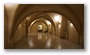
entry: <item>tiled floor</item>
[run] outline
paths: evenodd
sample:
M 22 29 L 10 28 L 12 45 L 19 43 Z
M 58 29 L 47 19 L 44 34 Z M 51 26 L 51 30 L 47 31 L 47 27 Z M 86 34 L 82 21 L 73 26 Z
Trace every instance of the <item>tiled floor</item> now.
M 70 41 L 62 39 L 59 38 L 59 37 L 51 35 L 52 34 L 42 33 L 32 33 L 28 35 L 29 36 L 22 39 L 22 40 L 16 43 L 13 47 L 15 49 L 81 49 L 81 46 L 75 44 L 70 42 Z

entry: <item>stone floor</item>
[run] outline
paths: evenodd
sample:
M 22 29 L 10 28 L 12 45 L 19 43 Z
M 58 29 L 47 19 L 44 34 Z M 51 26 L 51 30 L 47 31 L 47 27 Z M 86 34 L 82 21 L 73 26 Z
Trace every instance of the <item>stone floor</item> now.
M 29 36 L 27 37 L 25 37 L 14 45 L 13 48 L 16 49 L 82 49 L 81 46 L 75 44 L 70 42 L 70 41 L 62 39 L 61 39 L 58 37 L 51 34 L 45 33 L 32 33 L 27 35 Z

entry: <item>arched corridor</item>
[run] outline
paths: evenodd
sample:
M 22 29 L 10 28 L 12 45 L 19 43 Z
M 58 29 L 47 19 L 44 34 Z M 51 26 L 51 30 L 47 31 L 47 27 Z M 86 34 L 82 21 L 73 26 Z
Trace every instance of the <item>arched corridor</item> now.
M 83 49 L 84 47 L 84 5 L 82 4 L 5 4 L 4 7 L 4 48 L 7 49 Z

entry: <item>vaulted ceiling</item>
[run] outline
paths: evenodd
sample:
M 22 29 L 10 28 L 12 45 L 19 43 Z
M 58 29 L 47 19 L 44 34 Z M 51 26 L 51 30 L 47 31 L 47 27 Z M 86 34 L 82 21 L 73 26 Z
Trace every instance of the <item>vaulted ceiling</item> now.
M 73 23 L 73 24 L 78 32 L 78 33 L 82 33 L 84 30 L 83 31 L 84 27 L 84 9 L 83 11 L 84 7 L 85 6 L 78 4 L 73 5 L 75 4 L 70 5 L 72 4 L 66 4 L 68 5 L 64 4 L 60 5 L 62 4 L 19 4 L 15 10 L 14 9 L 15 12 L 12 19 L 13 19 L 12 28 L 11 30 L 13 31 L 11 31 L 12 35 L 14 34 L 19 24 L 28 17 L 30 17 L 30 19 L 28 21 L 28 26 L 35 20 L 38 18 L 42 18 L 41 17 L 45 18 L 45 19 L 50 21 L 54 27 L 55 29 L 55 24 L 52 18 L 49 14 L 51 13 L 55 13 L 61 15 L 67 19 L 72 23 Z

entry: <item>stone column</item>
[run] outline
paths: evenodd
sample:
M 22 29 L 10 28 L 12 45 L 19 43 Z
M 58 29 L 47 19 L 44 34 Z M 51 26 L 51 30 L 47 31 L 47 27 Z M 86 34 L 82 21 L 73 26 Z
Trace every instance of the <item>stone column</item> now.
M 61 28 L 60 38 L 65 39 L 69 38 L 68 37 L 68 20 L 64 17 L 62 17 Z

